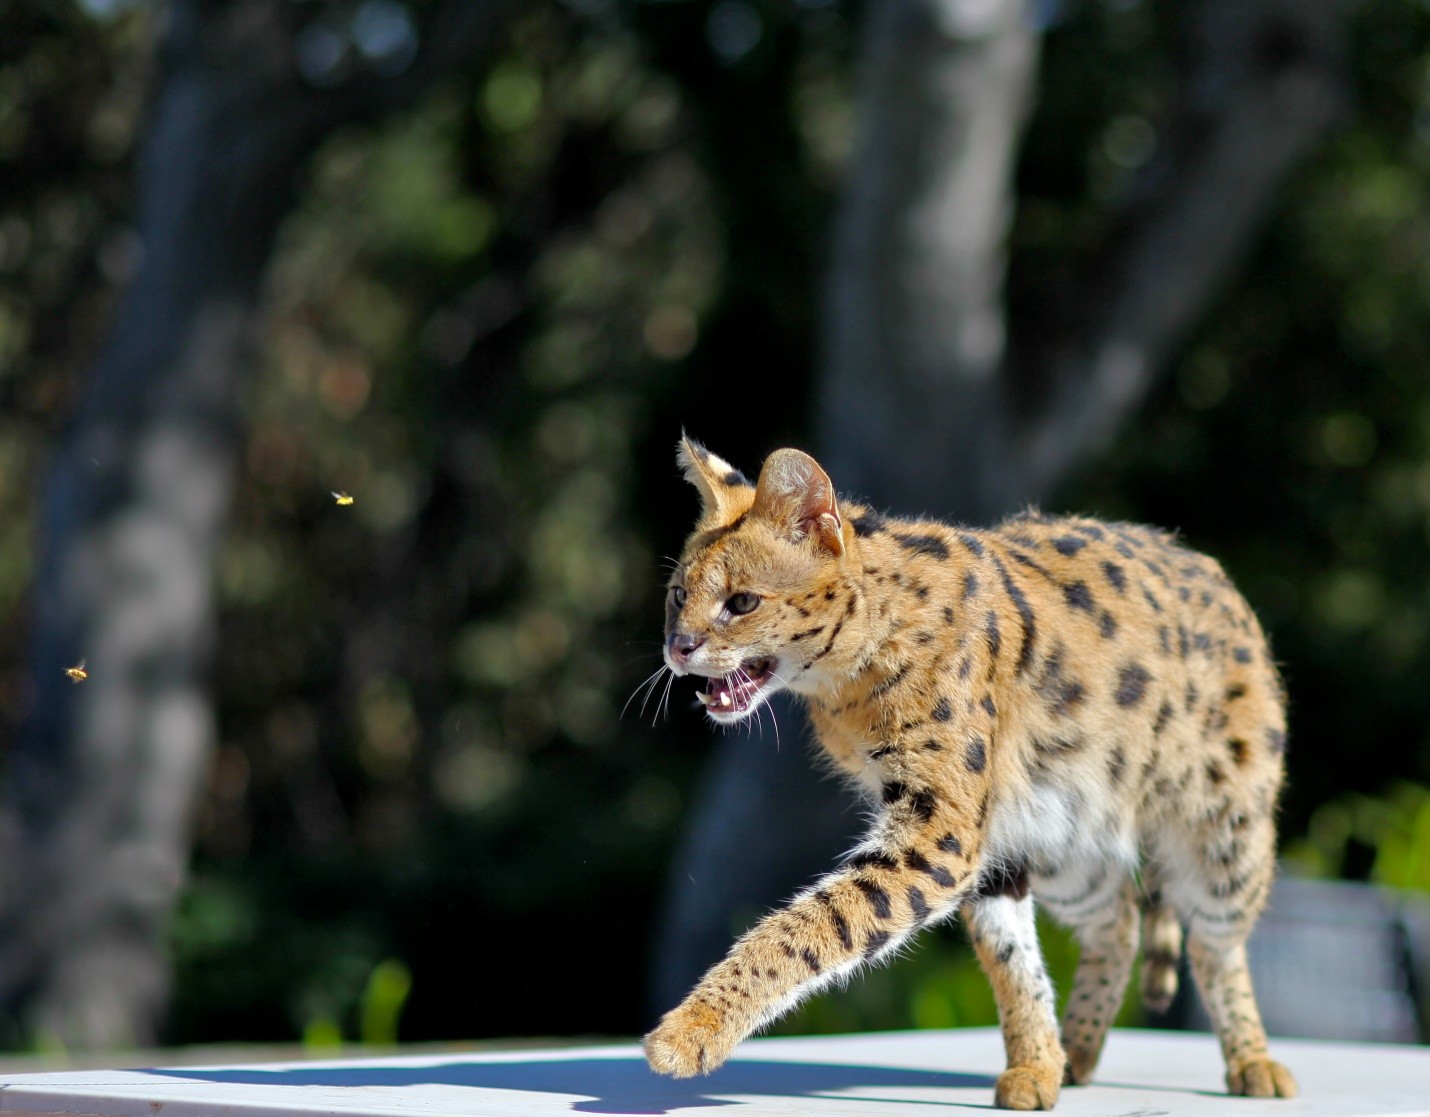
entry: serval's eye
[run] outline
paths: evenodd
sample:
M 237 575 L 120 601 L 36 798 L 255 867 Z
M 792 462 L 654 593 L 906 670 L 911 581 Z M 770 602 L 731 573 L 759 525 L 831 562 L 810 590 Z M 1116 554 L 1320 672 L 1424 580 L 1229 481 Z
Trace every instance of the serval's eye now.
M 672 600 L 676 608 L 683 608 L 687 598 L 687 592 L 684 587 L 678 586 L 672 586 L 670 592 Z
M 726 601 L 726 607 L 731 614 L 738 615 L 747 614 L 755 610 L 760 604 L 760 597 L 754 593 L 746 592 L 741 592 L 733 595 Z

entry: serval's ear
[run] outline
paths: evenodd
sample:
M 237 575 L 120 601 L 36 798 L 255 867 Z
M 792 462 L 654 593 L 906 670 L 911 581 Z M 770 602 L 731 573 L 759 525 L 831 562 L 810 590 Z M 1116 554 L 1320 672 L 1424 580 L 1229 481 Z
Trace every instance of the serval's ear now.
M 827 474 L 810 455 L 795 449 L 779 449 L 767 458 L 760 474 L 751 514 L 771 522 L 792 540 L 812 539 L 836 557 L 843 554 L 842 520 L 834 488 Z
M 748 507 L 753 486 L 751 481 L 741 472 L 683 433 L 677 448 L 677 462 L 686 477 L 699 491 L 702 503 L 702 520 L 724 521 L 733 517 L 731 509 L 744 510 Z

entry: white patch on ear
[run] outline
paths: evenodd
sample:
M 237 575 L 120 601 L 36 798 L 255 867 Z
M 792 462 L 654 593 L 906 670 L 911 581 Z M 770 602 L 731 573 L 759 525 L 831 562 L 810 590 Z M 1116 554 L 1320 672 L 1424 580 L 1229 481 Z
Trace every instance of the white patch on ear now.
M 726 508 L 731 504 L 732 486 L 728 479 L 733 473 L 738 479 L 738 488 L 746 485 L 742 475 L 723 459 L 705 449 L 701 444 L 683 434 L 677 446 L 677 462 L 687 480 L 696 487 L 701 496 L 703 517 L 724 517 Z

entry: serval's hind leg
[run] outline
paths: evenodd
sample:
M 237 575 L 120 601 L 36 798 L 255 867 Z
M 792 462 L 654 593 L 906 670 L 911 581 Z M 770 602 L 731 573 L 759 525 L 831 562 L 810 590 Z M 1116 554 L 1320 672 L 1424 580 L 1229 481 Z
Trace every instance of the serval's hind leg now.
M 1248 967 L 1245 941 L 1266 901 L 1274 874 L 1274 832 L 1269 816 L 1253 821 L 1244 814 L 1232 814 L 1233 822 L 1225 828 L 1206 827 L 1191 851 L 1200 863 L 1193 879 L 1177 880 L 1177 905 L 1187 915 L 1188 935 L 1187 949 L 1192 972 L 1223 1050 L 1229 1093 L 1254 1097 L 1295 1097 L 1298 1087 L 1289 1070 L 1271 1058 Z
M 1099 865 L 1069 889 L 1063 878 L 1055 882 L 1056 891 L 1039 888 L 1037 896 L 1058 920 L 1071 927 L 1080 945 L 1080 955 L 1073 986 L 1064 1011 L 1061 1036 L 1067 1057 L 1066 1082 L 1081 1085 L 1091 1080 L 1109 1030 L 1124 996 L 1138 944 L 1138 919 L 1135 888 L 1120 864 Z

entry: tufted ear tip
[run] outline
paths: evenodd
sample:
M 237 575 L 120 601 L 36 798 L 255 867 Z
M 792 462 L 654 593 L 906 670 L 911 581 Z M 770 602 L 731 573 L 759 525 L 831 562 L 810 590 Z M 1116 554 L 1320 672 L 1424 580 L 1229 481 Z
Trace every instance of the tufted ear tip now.
M 691 438 L 683 431 L 677 447 L 677 463 L 687 480 L 698 489 L 702 502 L 702 514 L 707 517 L 725 515 L 729 509 L 746 507 L 749 501 L 748 490 L 754 487 L 744 474 Z M 743 504 L 739 495 L 744 489 Z

